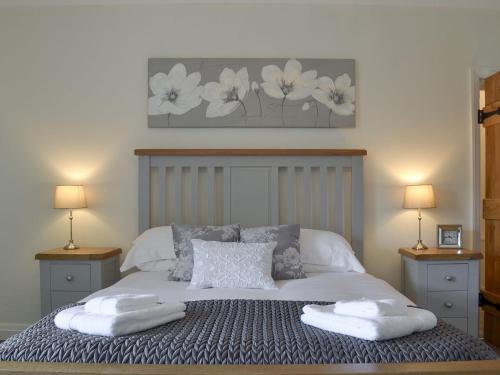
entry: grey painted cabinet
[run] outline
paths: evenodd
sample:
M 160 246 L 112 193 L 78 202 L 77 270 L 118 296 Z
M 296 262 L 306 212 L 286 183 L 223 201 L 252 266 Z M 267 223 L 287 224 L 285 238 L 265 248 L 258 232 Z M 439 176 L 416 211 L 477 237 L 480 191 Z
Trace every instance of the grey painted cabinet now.
M 411 249 L 400 249 L 402 264 L 402 290 L 405 295 L 419 306 L 427 309 L 435 313 L 437 317 L 474 336 L 478 336 L 479 320 L 479 309 L 478 305 L 479 291 L 479 271 L 481 254 L 467 250 L 455 250 L 433 249 L 426 255 L 426 250 L 418 251 Z
M 119 264 L 119 257 L 121 250 L 117 248 L 84 248 L 75 250 L 54 249 L 39 253 L 35 256 L 40 262 L 41 313 L 42 317 L 62 306 L 77 302 L 94 292 L 112 285 L 120 279 Z

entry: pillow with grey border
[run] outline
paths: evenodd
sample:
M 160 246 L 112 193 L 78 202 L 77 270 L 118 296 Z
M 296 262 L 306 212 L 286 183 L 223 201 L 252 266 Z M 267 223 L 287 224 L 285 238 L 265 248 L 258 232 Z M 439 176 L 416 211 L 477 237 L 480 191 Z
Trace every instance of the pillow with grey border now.
M 178 259 L 175 269 L 169 276 L 169 280 L 176 281 L 190 281 L 192 277 L 193 266 L 194 262 L 193 255 L 193 247 L 191 241 L 193 239 L 198 239 L 208 241 L 231 242 L 238 242 L 240 238 L 240 224 L 235 224 L 220 226 L 195 226 L 171 224 L 172 229 L 175 253 Z
M 277 245 L 273 253 L 273 258 L 272 275 L 275 280 L 283 280 L 307 278 L 303 269 L 300 257 L 300 245 L 299 241 L 300 233 L 300 224 L 292 224 L 290 225 L 283 225 L 259 227 L 247 228 L 241 228 L 240 233 L 241 242 L 250 243 L 277 242 Z

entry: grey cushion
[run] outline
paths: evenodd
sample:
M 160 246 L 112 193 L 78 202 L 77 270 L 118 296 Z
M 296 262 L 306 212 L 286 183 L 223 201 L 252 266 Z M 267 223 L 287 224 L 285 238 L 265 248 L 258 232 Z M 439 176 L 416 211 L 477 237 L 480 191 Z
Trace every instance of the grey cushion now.
M 306 278 L 300 258 L 300 246 L 299 242 L 300 230 L 300 224 L 294 224 L 292 225 L 286 225 L 246 228 L 241 228 L 240 236 L 242 242 L 249 243 L 258 243 L 276 241 L 277 245 L 273 254 L 273 268 L 272 275 L 275 280 L 282 280 Z
M 175 269 L 169 277 L 169 280 L 178 281 L 190 281 L 192 276 L 193 264 L 193 249 L 191 239 L 199 239 L 207 241 L 232 242 L 238 242 L 240 235 L 240 224 L 235 224 L 224 226 L 192 226 L 172 224 L 172 229 L 175 251 L 178 261 Z

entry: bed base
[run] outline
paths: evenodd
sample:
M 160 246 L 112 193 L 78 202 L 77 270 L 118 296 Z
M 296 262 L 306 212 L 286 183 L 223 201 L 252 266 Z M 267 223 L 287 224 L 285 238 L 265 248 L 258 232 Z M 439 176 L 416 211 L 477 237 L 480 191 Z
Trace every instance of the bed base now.
M 320 192 L 319 229 L 334 229 L 341 233 L 349 224 L 352 229 L 351 241 L 359 260 L 363 262 L 363 176 L 362 157 L 367 154 L 365 150 L 271 149 L 246 150 L 236 149 L 169 149 L 151 150 L 135 150 L 139 158 L 139 220 L 140 232 L 152 226 L 165 224 L 167 216 L 165 211 L 159 212 L 155 223 L 151 222 L 151 198 L 150 193 L 152 168 L 159 168 L 158 191 L 162 192 L 159 197 L 160 208 L 165 206 L 165 168 L 174 167 L 173 191 L 175 196 L 174 218 L 182 223 L 181 190 L 182 168 L 190 168 L 192 185 L 191 198 L 198 203 L 197 189 L 199 168 L 206 167 L 208 176 L 207 191 L 210 203 L 215 193 L 215 168 L 222 168 L 224 179 L 224 204 L 223 221 L 228 223 L 248 220 L 248 205 L 231 206 L 230 196 L 246 197 L 246 185 L 231 184 L 231 175 L 237 172 L 241 174 L 248 170 L 255 174 L 246 176 L 252 180 L 251 191 L 264 191 L 258 202 L 267 202 L 260 213 L 265 212 L 264 218 L 255 217 L 259 224 L 279 224 L 278 168 L 286 167 L 289 182 L 295 181 L 296 168 L 300 168 L 309 177 L 313 168 L 320 168 L 320 179 L 323 187 Z M 303 375 L 352 374 L 500 374 L 500 361 L 479 361 L 419 363 L 385 364 L 289 365 L 143 365 L 85 364 L 30 362 L 0 362 L 0 375 L 13 374 L 62 375 L 66 374 L 151 375 L 171 375 L 175 374 L 192 375 Z M 327 211 L 329 196 L 326 186 L 326 173 L 328 168 L 335 168 L 337 172 L 349 167 L 352 171 L 351 192 L 352 205 L 350 209 L 351 223 L 344 223 L 343 203 L 343 174 L 337 174 L 335 180 L 336 202 L 333 218 L 329 218 Z M 295 189 L 291 183 L 285 201 L 289 222 L 299 221 L 307 226 L 312 223 L 309 179 L 305 179 L 303 199 L 306 209 L 300 219 L 296 213 Z M 215 205 L 208 203 L 206 220 L 208 224 L 215 223 Z M 199 218 L 198 205 L 194 204 L 192 208 L 191 224 L 196 224 Z M 257 189 L 256 183 L 260 183 L 267 189 Z M 331 227 L 333 219 L 335 228 Z
M 172 375 L 176 374 L 189 375 L 315 375 L 338 374 L 438 374 L 442 375 L 449 374 L 487 374 L 496 375 L 500 374 L 500 361 L 490 360 L 470 361 L 421 363 L 381 364 L 346 364 L 324 365 L 129 365 L 107 364 L 78 364 L 31 362 L 0 362 L 0 374 L 5 375 L 35 374 L 40 375 L 57 375 L 71 374 L 94 375 L 100 374 L 117 375 L 135 374 L 140 375 Z

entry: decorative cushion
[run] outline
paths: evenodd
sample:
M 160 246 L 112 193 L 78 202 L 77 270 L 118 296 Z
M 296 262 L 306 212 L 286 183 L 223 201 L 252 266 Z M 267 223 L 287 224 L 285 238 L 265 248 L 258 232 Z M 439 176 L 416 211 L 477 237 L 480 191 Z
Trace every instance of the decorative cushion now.
M 300 257 L 300 246 L 299 242 L 300 230 L 300 224 L 295 224 L 291 225 L 284 225 L 249 228 L 242 228 L 240 234 L 241 238 L 241 242 L 248 243 L 261 243 L 274 241 L 278 242 L 273 254 L 273 262 L 272 275 L 275 280 L 282 280 L 306 278 L 302 265 Z
M 276 242 L 263 243 L 251 243 L 206 241 L 194 239 L 190 242 L 192 242 L 194 254 L 194 264 L 190 287 L 195 288 L 242 288 L 265 289 L 275 289 L 276 287 L 271 275 L 273 250 L 276 246 Z
M 200 226 L 202 227 L 172 224 L 172 228 L 175 252 L 178 259 L 176 267 L 172 274 L 169 276 L 169 280 L 178 281 L 191 281 L 193 266 L 193 249 L 191 239 L 199 239 L 209 241 L 232 242 L 238 242 L 240 235 L 240 225 L 236 224 L 221 226 Z

